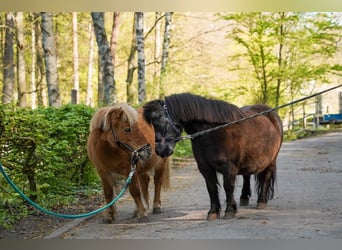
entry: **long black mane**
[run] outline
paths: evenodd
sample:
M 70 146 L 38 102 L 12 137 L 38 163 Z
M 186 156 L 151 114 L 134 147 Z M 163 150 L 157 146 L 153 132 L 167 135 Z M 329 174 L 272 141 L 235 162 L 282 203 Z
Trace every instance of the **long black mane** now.
M 196 95 L 188 93 L 184 93 L 182 94 L 176 94 L 165 97 L 165 103 L 170 113 L 171 117 L 176 120 L 185 122 L 192 121 L 199 121 L 209 123 L 215 123 L 219 124 L 228 122 L 243 118 L 245 113 L 239 108 L 235 105 L 230 103 L 219 100 L 208 99 L 201 96 Z

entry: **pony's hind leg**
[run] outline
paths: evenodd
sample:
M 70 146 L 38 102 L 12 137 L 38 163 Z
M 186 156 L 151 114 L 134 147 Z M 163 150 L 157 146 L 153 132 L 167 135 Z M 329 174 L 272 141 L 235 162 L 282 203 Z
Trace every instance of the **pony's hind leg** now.
M 257 208 L 258 209 L 263 209 L 265 208 L 268 201 L 269 200 L 273 198 L 274 192 L 274 188 L 276 177 L 276 162 L 274 161 L 263 171 L 260 173 L 256 175 L 256 187 L 258 195 Z
M 241 194 L 240 199 L 240 206 L 248 206 L 249 204 L 249 199 L 251 196 L 250 178 L 250 175 L 243 175 L 243 185 Z
M 155 185 L 154 191 L 153 210 L 153 214 L 158 214 L 162 213 L 161 204 L 161 190 L 163 182 L 164 174 L 164 168 L 161 168 L 157 169 L 156 167 L 154 178 L 154 187 Z

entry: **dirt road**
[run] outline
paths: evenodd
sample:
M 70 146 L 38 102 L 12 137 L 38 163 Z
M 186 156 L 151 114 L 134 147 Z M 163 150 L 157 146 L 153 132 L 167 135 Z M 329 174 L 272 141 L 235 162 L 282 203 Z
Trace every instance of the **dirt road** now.
M 150 223 L 139 223 L 131 217 L 134 208 L 132 199 L 127 195 L 118 203 L 119 220 L 114 224 L 107 225 L 101 223 L 100 216 L 94 217 L 75 227 L 58 237 L 68 239 L 184 239 L 212 239 L 216 238 L 227 239 L 254 239 L 263 238 L 274 239 L 311 238 L 342 239 L 342 131 L 314 137 L 283 144 L 278 160 L 277 185 L 275 198 L 271 201 L 265 210 L 255 210 L 256 198 L 253 194 L 249 207 L 239 207 L 236 218 L 227 220 L 221 219 L 210 222 L 206 221 L 206 215 L 209 208 L 209 199 L 203 178 L 198 171 L 195 162 L 190 162 L 173 170 L 172 175 L 172 190 L 163 193 L 163 213 L 159 215 L 150 215 Z M 238 176 L 235 194 L 236 200 L 240 196 L 242 179 Z M 224 197 L 223 190 L 220 191 L 221 201 L 224 205 Z

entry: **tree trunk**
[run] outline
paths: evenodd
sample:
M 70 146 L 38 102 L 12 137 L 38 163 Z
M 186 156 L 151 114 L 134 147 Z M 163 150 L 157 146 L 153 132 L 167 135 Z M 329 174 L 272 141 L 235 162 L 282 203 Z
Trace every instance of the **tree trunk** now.
M 14 17 L 12 12 L 10 12 L 6 14 L 6 26 L 4 51 L 3 64 L 3 80 L 2 99 L 2 103 L 5 104 L 11 103 L 13 101 L 14 87 L 15 83 L 14 66 L 14 58 L 13 41 L 14 21 Z
M 45 79 L 44 56 L 44 52 L 42 48 L 42 42 L 41 21 L 41 17 L 40 13 L 33 13 L 34 37 L 35 43 L 36 60 L 35 81 L 35 89 L 37 93 L 37 105 L 40 106 L 47 106 L 47 96 L 46 92 L 47 84 L 45 83 L 46 77 Z
M 165 27 L 164 32 L 163 45 L 161 63 L 161 67 L 160 86 L 160 92 L 159 90 L 160 95 L 159 98 L 163 98 L 165 95 L 164 77 L 165 77 L 166 73 L 167 64 L 168 60 L 170 43 L 170 36 L 171 30 L 172 16 L 173 12 L 166 12 L 165 15 Z
M 111 43 L 110 49 L 111 49 L 112 58 L 114 67 L 115 67 L 116 55 L 117 46 L 118 40 L 119 29 L 120 21 L 120 12 L 114 12 L 113 15 L 113 24 L 112 28 Z
M 35 32 L 34 16 L 30 15 L 31 27 L 31 82 L 30 86 L 31 98 L 31 109 L 35 109 L 36 107 L 37 94 L 36 91 L 36 47 L 35 48 L 36 42 L 36 36 Z
M 73 47 L 73 71 L 74 89 L 73 91 L 74 95 L 71 95 L 75 98 L 72 98 L 72 103 L 77 104 L 79 103 L 79 74 L 78 70 L 79 66 L 78 61 L 78 37 L 77 32 L 78 34 L 77 19 L 77 12 L 72 12 L 72 27 Z
M 129 103 L 133 103 L 134 97 L 132 88 L 133 76 L 134 71 L 136 68 L 134 65 L 134 61 L 136 49 L 136 33 L 135 28 L 136 30 L 135 22 L 136 16 L 134 15 L 133 27 L 132 34 L 131 47 L 129 56 L 127 61 L 128 65 L 127 75 L 126 80 L 126 84 L 127 102 Z
M 92 79 L 93 73 L 93 67 L 94 61 L 93 63 L 94 57 L 94 38 L 93 27 L 92 23 L 89 23 L 89 50 L 88 69 L 87 89 L 86 104 L 92 106 L 94 106 L 93 93 L 93 83 Z
M 145 63 L 144 42 L 144 13 L 142 12 L 137 12 L 135 13 L 136 17 L 135 21 L 136 29 L 136 42 L 137 46 L 138 62 L 138 100 L 139 104 L 143 103 L 145 101 L 146 97 L 146 93 L 145 72 Z
M 21 107 L 26 107 L 27 105 L 27 98 L 26 93 L 27 95 L 26 76 L 26 66 L 24 54 L 25 48 L 25 43 L 23 27 L 23 12 L 18 12 L 16 17 L 17 29 L 17 66 L 18 88 L 18 105 Z
M 156 24 L 155 29 L 155 40 L 154 59 L 154 69 L 153 76 L 154 78 L 158 78 L 160 74 L 160 67 L 159 63 L 161 51 L 161 24 L 158 20 L 160 19 L 161 15 L 161 13 L 160 12 L 156 12 L 155 15 L 155 20 Z
M 285 35 L 284 32 L 284 23 L 282 22 L 280 22 L 279 27 L 278 39 L 279 43 L 278 56 L 278 70 L 277 83 L 275 101 L 275 106 L 279 106 L 280 96 L 280 90 L 282 82 L 282 78 L 283 72 L 282 74 L 283 68 L 283 52 Z M 285 19 L 285 12 L 281 12 L 280 15 L 280 19 L 283 20 Z
M 104 87 L 104 105 L 108 105 L 116 103 L 116 92 L 114 74 L 114 68 L 111 53 L 106 34 L 105 30 L 104 21 L 104 12 L 91 12 L 92 19 L 94 24 L 94 28 L 98 49 L 102 74 L 102 80 Z
M 58 83 L 57 67 L 56 46 L 55 41 L 55 37 L 53 31 L 53 13 L 41 12 L 42 20 L 41 28 L 42 32 L 42 44 L 44 52 L 45 63 L 46 71 L 46 79 L 48 88 L 48 92 L 49 106 L 56 107 L 60 107 L 61 105 L 60 95 Z

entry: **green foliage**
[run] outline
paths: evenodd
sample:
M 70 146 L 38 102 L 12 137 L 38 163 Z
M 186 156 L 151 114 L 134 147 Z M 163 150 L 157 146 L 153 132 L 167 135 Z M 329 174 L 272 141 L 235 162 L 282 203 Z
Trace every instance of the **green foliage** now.
M 34 110 L 22 109 L 11 106 L 0 106 L 4 111 L 1 121 L 5 129 L 1 137 L 1 163 L 5 166 L 8 173 L 15 183 L 26 195 L 36 196 L 39 204 L 45 207 L 50 208 L 60 205 L 66 205 L 75 199 L 77 192 L 87 192 L 101 188 L 96 172 L 87 157 L 86 146 L 90 120 L 95 110 L 85 105 L 72 105 L 68 104 L 58 109 L 54 108 L 42 108 Z M 5 182 L 4 178 L 0 178 L 1 187 L 0 200 L 0 218 L 7 219 L 0 221 L 0 225 L 8 224 L 19 217 L 28 213 L 27 209 L 22 200 Z M 31 187 L 31 182 L 35 182 L 36 190 Z M 34 153 L 30 154 L 33 142 Z
M 179 157 L 190 157 L 192 156 L 192 152 L 191 141 L 189 140 L 186 140 L 178 142 L 175 148 L 174 152 L 174 156 Z
M 256 12 L 252 13 L 232 13 L 221 15 L 221 18 L 225 20 L 234 27 L 228 33 L 228 38 L 234 40 L 241 48 L 241 52 L 237 49 L 237 53 L 233 54 L 232 58 L 243 57 L 247 59 L 250 64 L 243 67 L 239 66 L 238 70 L 244 75 L 249 74 L 251 83 L 255 86 L 250 93 L 254 98 L 254 102 L 260 102 L 275 106 L 292 100 L 299 96 L 304 95 L 303 90 L 307 89 L 308 83 L 325 83 L 329 81 L 329 74 L 340 70 L 340 66 L 331 61 L 338 51 L 338 45 L 340 38 L 340 34 L 342 27 L 338 18 L 332 13 L 311 13 L 289 12 Z

